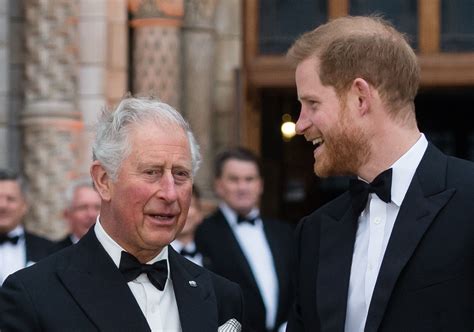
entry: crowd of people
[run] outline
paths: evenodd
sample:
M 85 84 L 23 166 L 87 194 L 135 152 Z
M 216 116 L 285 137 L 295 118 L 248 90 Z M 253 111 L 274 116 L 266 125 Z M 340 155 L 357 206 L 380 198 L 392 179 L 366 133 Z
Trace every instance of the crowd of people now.
M 260 211 L 259 202 L 264 189 L 260 160 L 253 152 L 240 146 L 222 151 L 215 158 L 213 187 L 219 203 L 210 215 L 204 215 L 200 193 L 194 182 L 201 160 L 199 148 L 187 121 L 169 105 L 153 98 L 125 97 L 114 110 L 104 110 L 98 122 L 89 179 L 78 180 L 66 191 L 64 216 L 71 233 L 56 244 L 27 231 L 21 223 L 29 207 L 27 185 L 17 173 L 0 170 L 0 331 L 252 331 L 256 332 L 341 331 L 349 332 L 404 331 L 473 331 L 474 323 L 474 163 L 450 157 L 438 150 L 418 129 L 414 104 L 420 73 L 416 55 L 402 34 L 379 16 L 336 18 L 299 37 L 287 53 L 295 69 L 296 88 L 301 108 L 295 131 L 314 146 L 314 173 L 320 177 L 353 175 L 348 191 L 301 220 L 295 229 L 287 222 L 266 217 Z

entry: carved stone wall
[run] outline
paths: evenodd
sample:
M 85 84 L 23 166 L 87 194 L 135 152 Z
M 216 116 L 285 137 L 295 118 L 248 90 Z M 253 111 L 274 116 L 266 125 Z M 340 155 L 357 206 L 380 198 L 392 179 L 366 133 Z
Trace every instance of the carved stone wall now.
M 181 105 L 181 48 L 180 29 L 183 13 L 183 7 L 182 0 L 136 0 L 129 3 L 133 18 L 131 22 L 133 30 L 133 53 L 132 57 L 133 67 L 133 93 L 143 95 L 153 95 L 168 103 L 179 110 Z
M 64 225 L 61 220 L 62 199 L 64 190 L 69 180 L 77 176 L 76 159 L 78 148 L 78 137 L 83 126 L 76 106 L 77 34 L 77 0 L 30 0 L 25 2 L 26 18 L 25 32 L 26 40 L 26 62 L 25 107 L 21 117 L 21 123 L 23 127 L 23 167 L 30 184 L 31 194 L 31 207 L 29 216 L 26 222 L 27 227 L 50 238 L 57 238 L 65 233 Z
M 180 64 L 181 51 L 180 46 L 179 31 L 173 27 L 145 26 L 134 30 L 134 46 L 133 57 L 134 61 L 133 82 L 133 87 L 135 93 L 142 94 L 149 94 L 154 95 L 178 109 L 180 105 Z

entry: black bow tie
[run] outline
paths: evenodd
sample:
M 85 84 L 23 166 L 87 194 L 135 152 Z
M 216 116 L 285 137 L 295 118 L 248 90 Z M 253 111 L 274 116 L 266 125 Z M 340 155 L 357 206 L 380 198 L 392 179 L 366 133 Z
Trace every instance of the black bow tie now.
M 6 234 L 0 234 L 0 245 L 1 245 L 5 243 L 9 242 L 15 245 L 18 243 L 20 237 L 18 236 L 11 236 L 11 237 Z
M 184 247 L 183 247 L 180 252 L 181 255 L 190 257 L 192 258 L 196 256 L 197 252 L 197 250 L 196 249 L 192 250 L 188 250 Z
M 357 179 L 351 179 L 350 184 L 349 190 L 352 197 L 352 206 L 354 213 L 358 216 L 364 209 L 367 203 L 369 193 L 374 193 L 383 201 L 387 203 L 391 202 L 391 191 L 392 173 L 392 169 L 390 168 L 379 174 L 371 183 L 367 183 L 361 180 Z
M 152 264 L 144 264 L 140 263 L 136 257 L 122 250 L 119 268 L 127 282 L 131 281 L 137 278 L 140 274 L 145 273 L 152 284 L 158 289 L 162 291 L 164 289 L 168 274 L 167 261 L 164 259 L 156 262 Z
M 248 223 L 252 225 L 254 225 L 256 220 L 260 217 L 257 215 L 254 217 L 243 216 L 239 214 L 238 213 L 237 219 L 237 223 L 239 224 L 244 223 Z

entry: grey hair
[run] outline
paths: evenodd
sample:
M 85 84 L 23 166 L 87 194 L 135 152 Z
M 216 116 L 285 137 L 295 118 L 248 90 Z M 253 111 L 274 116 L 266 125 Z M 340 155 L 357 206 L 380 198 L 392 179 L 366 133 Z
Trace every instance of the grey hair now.
M 94 186 L 91 178 L 87 177 L 83 177 L 75 180 L 70 183 L 66 189 L 64 196 L 65 208 L 67 209 L 72 208 L 73 200 L 74 200 L 74 196 L 77 190 L 81 188 L 89 188 L 94 189 Z
M 201 162 L 201 156 L 199 150 L 199 146 L 191 130 L 189 125 L 179 112 L 167 104 L 156 99 L 140 97 L 125 97 L 119 104 L 114 111 L 104 110 L 98 122 L 96 136 L 93 145 L 93 160 L 98 160 L 102 165 L 114 182 L 117 178 L 119 169 L 123 160 L 131 153 L 131 148 L 128 136 L 130 128 L 138 124 L 143 124 L 152 121 L 158 124 L 167 124 L 176 125 L 182 128 L 185 132 L 187 136 L 190 148 L 192 161 L 192 172 L 194 177 L 198 170 Z

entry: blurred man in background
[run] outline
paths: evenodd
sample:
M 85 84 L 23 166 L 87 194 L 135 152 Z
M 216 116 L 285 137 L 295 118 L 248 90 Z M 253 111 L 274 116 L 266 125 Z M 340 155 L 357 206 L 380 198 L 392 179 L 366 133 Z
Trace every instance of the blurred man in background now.
M 24 218 L 28 211 L 27 192 L 25 180 L 16 173 L 10 170 L 0 169 L 0 286 L 8 275 L 27 266 L 31 265 L 48 255 L 51 249 L 53 243 L 46 239 L 26 231 L 22 224 Z
M 197 249 L 195 242 L 195 234 L 197 227 L 203 222 L 203 215 L 200 195 L 200 191 L 196 185 L 193 185 L 193 192 L 191 202 L 186 221 L 186 223 L 183 229 L 171 244 L 175 250 L 198 265 L 208 267 L 209 263 Z
M 244 320 L 246 327 L 251 331 L 278 331 L 284 329 L 291 302 L 292 293 L 290 286 L 292 228 L 286 223 L 261 216 L 258 204 L 263 191 L 263 181 L 258 157 L 252 152 L 243 148 L 238 148 L 224 151 L 215 158 L 215 191 L 220 199 L 219 208 L 199 226 L 196 235 L 197 248 L 205 257 L 209 257 L 213 271 L 239 284 L 243 290 L 246 309 Z
M 95 222 L 100 210 L 101 202 L 100 196 L 93 187 L 91 178 L 84 178 L 72 182 L 66 191 L 65 195 L 66 205 L 63 214 L 65 220 L 68 224 L 69 229 L 69 233 L 66 237 L 55 244 L 53 248 L 53 252 L 59 250 L 78 242 L 82 236 L 86 234 L 89 229 Z

